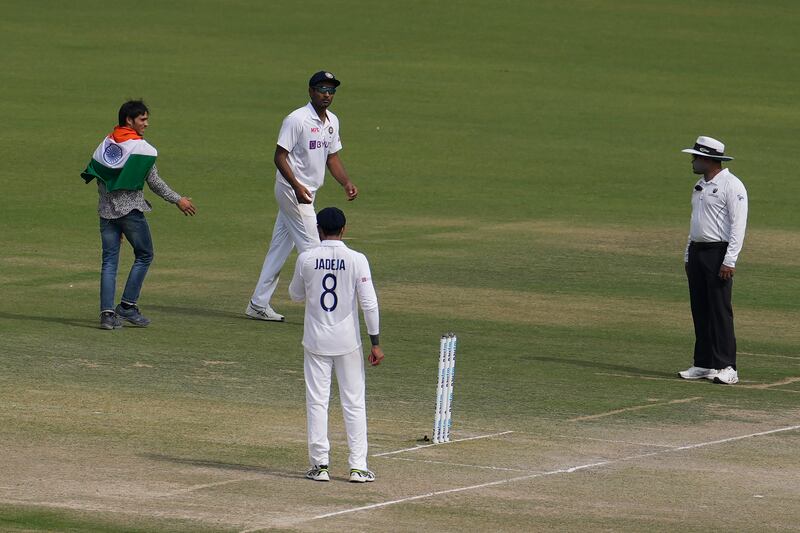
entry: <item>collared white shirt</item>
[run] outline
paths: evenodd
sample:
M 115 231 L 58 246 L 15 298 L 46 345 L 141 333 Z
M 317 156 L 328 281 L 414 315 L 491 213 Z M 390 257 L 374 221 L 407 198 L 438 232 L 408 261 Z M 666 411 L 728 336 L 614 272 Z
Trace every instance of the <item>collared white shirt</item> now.
M 294 111 L 284 119 L 280 131 L 277 144 L 288 151 L 288 162 L 298 181 L 313 193 L 322 186 L 325 176 L 327 157 L 342 149 L 339 133 L 339 120 L 330 110 L 326 111 L 327 118 L 324 122 L 320 119 L 310 101 L 307 105 Z M 289 185 L 278 169 L 275 178 Z
M 723 169 L 707 183 L 703 177 L 697 182 L 691 198 L 692 212 L 688 242 L 729 242 L 723 264 L 734 268 L 744 241 L 748 211 L 748 201 L 747 192 L 742 182 L 727 169 Z M 685 254 L 685 261 L 688 261 L 688 243 Z
M 299 255 L 296 264 L 293 278 L 289 287 L 289 294 L 293 301 L 306 301 L 305 312 L 303 345 L 311 354 L 332 356 L 348 354 L 362 347 L 358 315 L 358 304 L 363 311 L 368 334 L 376 336 L 379 332 L 379 315 L 377 297 L 372 282 L 368 261 L 364 255 L 348 248 L 341 240 L 323 240 L 320 245 Z

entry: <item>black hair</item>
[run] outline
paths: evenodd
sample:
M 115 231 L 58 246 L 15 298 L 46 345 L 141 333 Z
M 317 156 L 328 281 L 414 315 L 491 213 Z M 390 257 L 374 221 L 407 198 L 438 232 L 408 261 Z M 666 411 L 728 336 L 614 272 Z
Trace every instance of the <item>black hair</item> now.
M 134 119 L 145 114 L 149 114 L 149 109 L 141 98 L 137 100 L 131 100 L 127 101 L 120 107 L 118 115 L 118 122 L 119 126 L 127 126 L 127 118 Z
M 334 236 L 340 234 L 346 223 L 346 218 L 343 212 L 339 209 L 335 207 L 326 207 L 319 212 L 317 216 L 317 223 L 323 234 L 327 236 Z

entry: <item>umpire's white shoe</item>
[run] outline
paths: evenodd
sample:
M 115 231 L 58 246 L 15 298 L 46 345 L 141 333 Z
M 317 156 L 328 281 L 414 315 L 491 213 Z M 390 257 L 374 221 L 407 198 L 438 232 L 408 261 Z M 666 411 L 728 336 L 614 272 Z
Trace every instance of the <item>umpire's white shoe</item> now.
M 306 478 L 316 481 L 323 481 L 325 482 L 330 481 L 329 473 L 328 469 L 328 465 L 315 465 L 306 472 Z
M 359 483 L 371 482 L 375 481 L 375 475 L 372 471 L 368 470 L 351 469 L 350 474 L 349 481 Z
M 713 379 L 714 383 L 722 384 L 726 384 L 730 385 L 738 383 L 739 380 L 737 371 L 730 366 L 729 366 L 717 372 Z
M 247 316 L 253 319 L 267 321 L 284 321 L 284 316 L 277 313 L 269 306 L 267 306 L 263 309 L 255 306 L 250 302 L 247 307 L 245 313 Z
M 714 379 L 719 371 L 715 369 L 711 369 L 693 366 L 686 370 L 679 372 L 679 376 L 684 379 L 691 380 L 706 378 L 707 379 Z

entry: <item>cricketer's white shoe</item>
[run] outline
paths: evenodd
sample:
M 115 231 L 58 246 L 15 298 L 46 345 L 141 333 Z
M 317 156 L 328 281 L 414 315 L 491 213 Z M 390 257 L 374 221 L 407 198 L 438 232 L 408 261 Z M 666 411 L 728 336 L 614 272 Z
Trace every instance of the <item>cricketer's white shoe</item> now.
M 686 370 L 679 372 L 679 376 L 684 379 L 691 380 L 700 379 L 704 378 L 713 380 L 719 371 L 715 369 L 711 369 L 693 366 Z
M 250 301 L 245 312 L 247 316 L 253 319 L 267 321 L 284 321 L 284 316 L 276 313 L 269 305 L 262 309 L 255 306 Z
M 717 373 L 713 379 L 714 383 L 722 384 L 726 384 L 730 385 L 738 383 L 739 380 L 737 371 L 730 366 L 728 366 Z
M 349 481 L 351 482 L 360 483 L 371 482 L 375 481 L 375 475 L 372 471 L 368 470 L 351 469 L 350 474 Z
M 306 478 L 316 481 L 321 481 L 325 482 L 330 481 L 329 473 L 328 469 L 328 465 L 315 465 L 306 472 Z

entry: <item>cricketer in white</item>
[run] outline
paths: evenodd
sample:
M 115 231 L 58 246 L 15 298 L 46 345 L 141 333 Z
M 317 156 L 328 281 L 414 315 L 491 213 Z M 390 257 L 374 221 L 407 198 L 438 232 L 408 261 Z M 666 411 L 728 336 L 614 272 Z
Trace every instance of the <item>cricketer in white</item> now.
M 338 153 L 342 148 L 339 132 L 339 119 L 328 109 L 340 83 L 331 72 L 321 71 L 314 74 L 309 81 L 309 103 L 293 112 L 285 118 L 281 127 L 275 151 L 274 161 L 277 169 L 274 190 L 278 211 L 269 248 L 265 257 L 260 276 L 245 312 L 249 318 L 267 321 L 283 321 L 284 317 L 271 308 L 270 301 L 277 286 L 280 271 L 294 246 L 301 253 L 319 244 L 315 221 L 314 200 L 317 191 L 323 184 L 327 168 L 344 189 L 349 202 L 358 197 L 358 189 L 350 180 Z
M 332 372 L 336 373 L 349 449 L 350 481 L 373 481 L 375 475 L 367 469 L 367 428 L 365 398 L 365 376 L 358 313 L 360 304 L 372 345 L 368 360 L 374 366 L 380 363 L 384 356 L 378 340 L 379 328 L 379 314 L 378 303 L 367 259 L 364 255 L 348 248 L 341 239 L 345 224 L 344 214 L 338 208 L 325 208 L 316 216 L 321 242 L 318 247 L 305 251 L 298 256 L 293 278 L 289 287 L 289 295 L 293 301 L 305 301 L 304 334 L 304 371 L 306 390 L 308 446 L 309 458 L 312 467 L 307 476 L 318 481 L 328 481 L 327 467 L 329 458 L 328 423 L 328 410 Z

